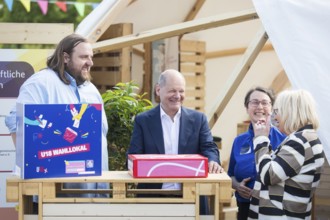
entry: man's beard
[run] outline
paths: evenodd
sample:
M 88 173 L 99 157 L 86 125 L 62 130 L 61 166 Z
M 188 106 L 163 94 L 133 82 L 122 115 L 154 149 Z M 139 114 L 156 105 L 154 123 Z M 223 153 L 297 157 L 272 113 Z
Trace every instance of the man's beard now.
M 65 69 L 66 69 L 66 70 L 76 81 L 77 85 L 81 85 L 82 84 L 86 81 L 91 81 L 92 79 L 90 72 L 91 71 L 84 72 L 84 74 L 83 75 L 82 70 L 78 70 L 74 68 L 71 68 L 71 65 L 67 65 Z
M 81 71 L 77 74 L 76 75 L 75 79 L 77 83 L 77 85 L 81 85 L 82 84 L 86 81 L 88 82 L 91 81 L 92 77 L 91 76 L 90 71 L 89 71 L 85 73 L 84 72 L 84 76 L 81 72 Z

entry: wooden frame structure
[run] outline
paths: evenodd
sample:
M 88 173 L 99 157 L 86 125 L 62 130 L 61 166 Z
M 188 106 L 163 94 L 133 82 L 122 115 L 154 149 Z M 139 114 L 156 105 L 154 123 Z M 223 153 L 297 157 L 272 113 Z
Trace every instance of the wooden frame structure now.
M 206 88 L 205 81 L 205 64 L 206 58 L 205 60 L 206 42 L 202 41 L 185 40 L 181 39 L 179 48 L 180 52 L 180 71 L 184 76 L 186 81 L 185 98 L 184 102 L 186 107 L 194 109 L 205 113 L 205 86 Z
M 38 195 L 38 220 L 51 220 L 56 219 L 65 220 L 86 219 L 84 220 L 105 219 L 134 219 L 138 220 L 145 219 L 179 219 L 183 220 L 202 219 L 206 219 L 199 215 L 199 195 L 211 196 L 213 198 L 213 215 L 206 218 L 215 220 L 219 219 L 220 214 L 221 204 L 230 202 L 232 196 L 231 191 L 231 178 L 224 173 L 218 174 L 211 174 L 206 178 L 134 178 L 126 171 L 108 171 L 99 176 L 93 177 L 57 178 L 37 179 L 25 180 L 15 177 L 7 178 L 7 200 L 11 202 L 19 202 L 19 220 L 28 219 L 31 215 L 31 206 L 32 196 Z M 178 182 L 182 184 L 182 190 L 177 191 L 163 190 L 138 190 L 129 188 L 128 184 L 147 183 L 152 183 Z M 105 182 L 111 185 L 110 189 L 96 190 L 74 190 L 62 189 L 61 185 L 68 182 L 76 182 L 80 183 L 93 182 Z M 82 193 L 109 193 L 110 197 L 103 197 L 83 198 L 76 196 L 62 198 L 58 193 L 71 193 L 78 195 Z M 175 197 L 140 198 L 129 196 L 131 193 L 154 193 L 177 194 Z
M 170 37 L 212 28 L 224 26 L 258 18 L 257 12 L 253 9 L 238 12 L 223 14 L 185 22 L 178 24 L 143 32 L 137 34 L 124 36 L 97 42 L 93 44 L 94 54 L 111 51 L 139 44 L 147 43 L 152 41 Z M 217 99 L 217 107 L 213 109 L 212 114 L 209 120 L 209 124 L 211 128 L 213 127 L 219 117 L 235 91 L 242 80 L 258 54 L 260 52 L 268 38 L 263 28 L 257 35 L 255 40 L 251 44 L 231 76 L 231 80 L 227 84 L 221 92 Z M 116 6 L 112 13 L 118 13 L 126 5 L 127 5 L 133 2 L 129 0 L 126 1 Z M 204 1 L 197 1 L 194 8 L 186 19 L 194 17 L 195 9 L 201 7 Z M 107 22 L 98 26 L 98 33 L 105 33 L 104 27 L 102 30 L 102 25 L 109 27 L 112 22 Z M 111 16 L 111 11 L 102 20 L 107 21 L 107 17 Z M 8 40 L 0 38 L 0 43 L 6 43 Z M 34 42 L 32 41 L 23 41 L 22 43 Z
M 120 82 L 127 82 L 131 81 L 131 61 L 132 47 L 124 47 L 126 48 L 121 48 L 114 51 L 110 51 L 102 53 L 95 54 L 93 58 L 94 65 L 91 69 L 92 81 L 98 89 L 101 94 L 105 92 Z M 121 36 L 127 35 L 132 33 L 133 28 L 132 24 L 129 23 L 113 24 L 105 31 L 99 40 L 106 39 L 115 38 Z
M 74 28 L 73 24 L 55 23 L 0 23 L 0 44 L 58 44 L 59 40 L 70 34 L 74 33 Z
M 132 35 L 125 36 L 107 40 L 97 42 L 93 44 L 94 53 L 100 53 L 138 44 L 146 43 L 157 40 L 170 37 L 182 35 L 188 33 L 194 32 L 211 28 L 229 25 L 258 18 L 256 11 L 251 9 L 252 10 L 245 10 L 240 12 L 224 14 L 190 21 L 185 22 L 178 24 L 147 31 Z M 212 110 L 212 115 L 209 119 L 209 124 L 211 128 L 213 127 L 219 117 L 232 96 L 257 56 L 265 44 L 268 38 L 265 31 L 262 27 L 261 29 L 244 54 L 242 58 L 231 75 L 231 78 L 227 84 L 221 92 L 220 96 L 216 99 L 217 107 Z
M 239 12 L 223 14 L 199 19 L 169 26 L 146 31 L 140 33 L 112 39 L 97 42 L 93 44 L 93 48 L 95 53 L 105 52 L 129 46 L 150 42 L 161 39 L 185 34 L 203 30 L 237 23 L 254 19 L 258 18 L 257 12 L 253 9 L 252 9 Z

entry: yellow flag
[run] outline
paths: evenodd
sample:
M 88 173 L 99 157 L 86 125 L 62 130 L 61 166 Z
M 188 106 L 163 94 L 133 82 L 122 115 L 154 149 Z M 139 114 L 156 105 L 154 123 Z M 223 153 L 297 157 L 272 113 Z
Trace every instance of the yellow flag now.
M 20 0 L 20 1 L 23 5 L 28 13 L 29 11 L 30 13 L 30 0 Z

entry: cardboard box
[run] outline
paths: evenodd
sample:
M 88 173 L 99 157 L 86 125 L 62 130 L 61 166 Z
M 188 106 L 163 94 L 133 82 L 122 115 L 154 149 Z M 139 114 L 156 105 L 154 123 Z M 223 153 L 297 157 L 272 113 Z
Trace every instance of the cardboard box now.
M 196 154 L 165 155 L 163 154 L 132 154 L 128 156 L 128 168 L 131 175 L 136 178 L 197 178 L 208 177 L 208 160 L 206 157 Z
M 101 144 L 102 104 L 19 104 L 17 106 L 17 134 L 16 167 L 16 171 L 22 179 L 38 178 L 61 177 L 92 176 L 101 175 L 101 160 L 102 148 Z M 81 120 L 72 118 L 77 114 L 82 113 Z

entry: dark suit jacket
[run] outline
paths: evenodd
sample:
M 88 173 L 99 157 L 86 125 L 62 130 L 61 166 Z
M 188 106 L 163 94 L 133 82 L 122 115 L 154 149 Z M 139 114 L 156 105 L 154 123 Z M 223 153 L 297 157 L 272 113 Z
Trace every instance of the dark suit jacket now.
M 179 137 L 178 152 L 180 154 L 200 154 L 208 158 L 209 162 L 214 161 L 220 163 L 218 147 L 214 142 L 211 132 L 209 128 L 206 116 L 200 112 L 182 107 L 181 112 Z M 160 113 L 160 104 L 158 106 L 148 111 L 142 113 L 136 116 L 130 146 L 128 150 L 128 154 L 165 154 L 163 134 Z M 151 185 L 149 183 L 147 188 L 161 188 L 161 184 Z M 139 188 L 145 188 L 141 184 Z
M 179 136 L 178 151 L 179 154 L 200 154 L 208 158 L 208 161 L 214 161 L 220 163 L 219 152 L 217 146 L 214 142 L 211 132 L 209 128 L 206 116 L 200 112 L 182 107 L 181 112 Z M 135 119 L 133 133 L 131 139 L 130 146 L 127 153 L 130 154 L 165 154 L 164 141 L 161 121 L 160 104 L 158 106 L 150 110 L 137 115 Z M 207 215 L 209 212 L 207 197 L 203 196 L 200 199 L 200 214 Z M 162 187 L 162 183 L 139 183 L 137 188 L 144 189 L 159 189 Z M 153 197 L 153 195 L 137 195 L 140 197 Z

